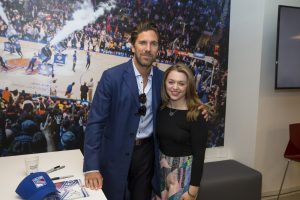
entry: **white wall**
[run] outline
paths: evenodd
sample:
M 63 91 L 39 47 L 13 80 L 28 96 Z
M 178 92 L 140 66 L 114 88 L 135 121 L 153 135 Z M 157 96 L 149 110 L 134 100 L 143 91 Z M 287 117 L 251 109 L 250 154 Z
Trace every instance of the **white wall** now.
M 275 63 L 277 20 L 278 5 L 287 5 L 300 7 L 300 0 L 280 0 L 282 1 L 267 0 L 265 6 L 262 51 L 259 97 L 259 101 L 256 138 L 256 154 L 255 167 L 263 173 L 263 190 L 266 192 L 278 190 L 281 182 L 287 161 L 283 156 L 287 144 L 289 139 L 289 133 L 288 126 L 292 123 L 300 122 L 300 90 L 291 90 L 287 91 L 283 90 L 274 90 L 275 74 Z M 297 163 L 292 163 L 289 168 L 285 183 L 284 184 L 284 188 L 289 188 L 300 187 L 300 165 Z
M 300 6 L 300 0 L 284 0 L 280 1 L 272 0 L 231 0 L 230 38 L 229 45 L 229 67 L 227 97 L 225 140 L 225 147 L 228 152 L 228 157 L 231 157 L 261 172 L 263 176 L 263 194 L 272 193 L 276 193 L 279 189 L 286 163 L 283 154 L 288 141 L 288 124 L 296 122 L 300 122 L 300 91 L 274 91 L 275 71 L 275 62 L 276 42 L 277 10 L 279 4 L 286 5 Z M 284 188 L 291 190 L 296 187 L 300 187 L 300 164 L 293 164 L 288 172 Z
M 261 56 L 261 49 L 264 1 L 260 0 L 231 0 L 230 27 L 229 50 L 227 97 L 225 133 L 225 147 L 227 147 L 231 156 L 235 159 L 249 166 L 254 167 L 255 153 L 255 148 L 257 121 L 259 85 Z

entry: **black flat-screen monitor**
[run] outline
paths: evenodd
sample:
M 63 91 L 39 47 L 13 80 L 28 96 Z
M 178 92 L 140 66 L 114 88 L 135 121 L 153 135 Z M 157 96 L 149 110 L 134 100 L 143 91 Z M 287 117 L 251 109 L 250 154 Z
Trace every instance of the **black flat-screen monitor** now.
M 277 33 L 276 61 L 276 68 L 275 89 L 300 89 L 300 7 L 295 7 L 279 5 L 278 10 Z

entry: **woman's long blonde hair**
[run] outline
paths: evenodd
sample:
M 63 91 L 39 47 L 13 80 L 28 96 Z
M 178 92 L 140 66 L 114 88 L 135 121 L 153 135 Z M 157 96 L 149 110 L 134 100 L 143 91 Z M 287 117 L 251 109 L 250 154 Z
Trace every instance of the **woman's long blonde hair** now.
M 177 64 L 170 66 L 165 72 L 162 86 L 161 91 L 162 104 L 161 109 L 165 108 L 169 104 L 170 98 L 166 91 L 166 82 L 167 78 L 171 71 L 176 71 L 185 74 L 187 78 L 187 86 L 186 95 L 185 97 L 188 110 L 187 115 L 187 120 L 190 121 L 195 121 L 198 117 L 200 113 L 200 111 L 198 108 L 202 103 L 199 98 L 196 92 L 195 83 L 195 81 L 193 75 L 191 71 L 185 64 L 181 63 L 177 63 Z

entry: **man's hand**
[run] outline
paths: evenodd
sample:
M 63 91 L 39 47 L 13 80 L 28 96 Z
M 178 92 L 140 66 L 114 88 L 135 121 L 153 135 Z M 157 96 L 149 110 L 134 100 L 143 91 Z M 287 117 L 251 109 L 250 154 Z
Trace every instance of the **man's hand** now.
M 203 111 L 201 113 L 206 121 L 208 121 L 209 116 L 208 107 L 203 104 L 202 104 L 198 107 L 198 111 L 199 110 Z
M 89 172 L 85 174 L 85 185 L 86 187 L 91 189 L 93 190 L 97 190 L 102 188 L 103 184 L 103 178 L 101 174 L 99 173 L 101 172 Z

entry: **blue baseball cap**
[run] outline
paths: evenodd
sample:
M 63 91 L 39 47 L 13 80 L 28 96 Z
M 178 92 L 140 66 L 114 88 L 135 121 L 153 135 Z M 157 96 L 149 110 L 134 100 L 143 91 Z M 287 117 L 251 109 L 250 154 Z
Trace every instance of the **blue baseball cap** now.
M 52 193 L 58 192 L 55 186 L 55 185 L 47 173 L 43 172 L 35 172 L 37 173 L 32 173 L 24 178 L 18 186 L 16 190 L 16 193 L 26 200 L 40 200 L 42 199 L 49 194 Z

